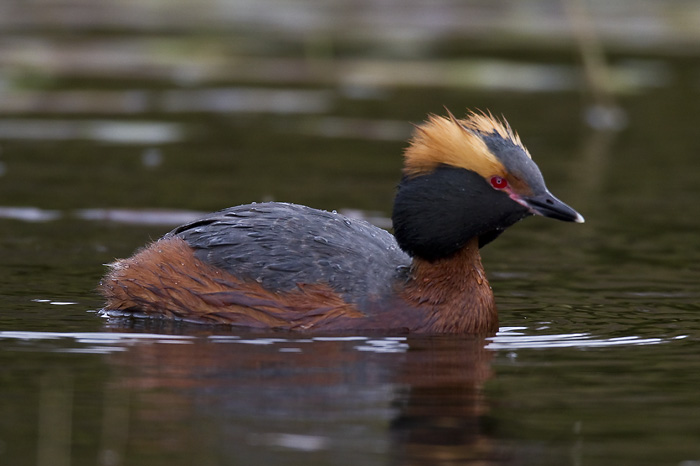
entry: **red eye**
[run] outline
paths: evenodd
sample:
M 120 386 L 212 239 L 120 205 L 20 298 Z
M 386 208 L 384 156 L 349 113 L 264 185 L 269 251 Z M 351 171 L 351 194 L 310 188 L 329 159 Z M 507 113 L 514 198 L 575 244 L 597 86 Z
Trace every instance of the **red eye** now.
M 508 181 L 506 179 L 499 176 L 492 176 L 490 180 L 491 184 L 495 189 L 500 190 L 506 189 L 508 185 Z

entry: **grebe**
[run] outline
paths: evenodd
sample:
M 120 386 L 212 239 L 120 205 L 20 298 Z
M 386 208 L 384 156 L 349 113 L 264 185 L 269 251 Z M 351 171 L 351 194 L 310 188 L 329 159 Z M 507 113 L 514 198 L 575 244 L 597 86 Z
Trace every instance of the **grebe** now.
M 311 331 L 394 331 L 418 333 L 490 333 L 499 329 L 494 297 L 481 263 L 479 249 L 516 222 L 532 214 L 581 223 L 584 217 L 549 193 L 539 169 L 509 124 L 485 113 L 471 112 L 462 120 L 447 112 L 447 117 L 432 115 L 416 129 L 404 156 L 404 166 L 393 209 L 394 235 L 367 222 L 299 205 L 273 202 L 243 205 L 222 210 L 175 229 L 127 259 L 114 261 L 99 288 L 106 299 L 103 314 L 141 316 L 259 328 Z

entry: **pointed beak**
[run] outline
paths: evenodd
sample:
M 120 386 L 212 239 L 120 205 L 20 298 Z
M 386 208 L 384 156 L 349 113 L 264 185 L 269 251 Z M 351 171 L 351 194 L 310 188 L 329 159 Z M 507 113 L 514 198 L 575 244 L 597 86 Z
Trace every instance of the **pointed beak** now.
M 569 222 L 584 223 L 584 217 L 566 204 L 555 197 L 546 190 L 544 193 L 529 197 L 522 197 L 521 200 L 534 214 Z

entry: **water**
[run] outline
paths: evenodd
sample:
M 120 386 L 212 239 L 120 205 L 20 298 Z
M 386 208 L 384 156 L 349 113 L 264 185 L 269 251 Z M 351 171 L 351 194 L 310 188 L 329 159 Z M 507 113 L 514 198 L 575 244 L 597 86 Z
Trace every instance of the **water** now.
M 219 2 L 209 8 L 144 4 L 122 7 L 103 2 L 73 16 L 15 5 L 2 24 L 0 93 L 0 465 L 140 465 L 327 464 L 700 465 L 700 317 L 697 121 L 700 117 L 700 83 L 692 30 L 673 23 L 679 11 L 646 5 L 623 35 L 608 21 L 625 10 L 598 10 L 603 43 L 611 49 L 614 112 L 591 106 L 573 45 L 564 40 L 545 47 L 538 37 L 561 38 L 567 18 L 554 15 L 544 25 L 507 0 L 498 16 L 487 7 L 441 4 L 439 10 L 414 1 L 396 17 L 389 6 L 355 10 L 340 2 L 321 10 L 301 1 L 274 8 Z M 94 290 L 108 263 L 202 213 L 250 201 L 281 200 L 362 216 L 385 228 L 410 126 L 445 105 L 458 114 L 466 107 L 486 108 L 507 116 L 542 169 L 551 191 L 587 217 L 582 226 L 532 217 L 517 225 L 483 250 L 483 260 L 500 309 L 501 331 L 489 338 L 269 334 L 152 322 L 108 321 L 96 316 L 102 302 Z M 512 33 L 492 42 L 491 28 Z M 674 4 L 692 17 L 693 4 Z M 363 37 L 352 32 L 372 24 Z

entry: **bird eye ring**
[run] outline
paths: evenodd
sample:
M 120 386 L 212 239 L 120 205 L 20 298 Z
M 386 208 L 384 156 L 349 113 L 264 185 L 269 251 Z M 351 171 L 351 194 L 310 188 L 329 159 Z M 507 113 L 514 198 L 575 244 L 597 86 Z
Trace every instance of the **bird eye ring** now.
M 505 178 L 498 176 L 492 176 L 490 180 L 492 187 L 498 190 L 502 190 L 508 187 L 508 182 Z

